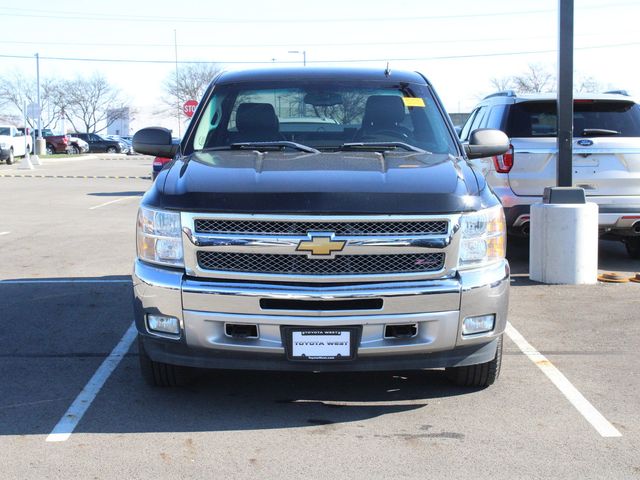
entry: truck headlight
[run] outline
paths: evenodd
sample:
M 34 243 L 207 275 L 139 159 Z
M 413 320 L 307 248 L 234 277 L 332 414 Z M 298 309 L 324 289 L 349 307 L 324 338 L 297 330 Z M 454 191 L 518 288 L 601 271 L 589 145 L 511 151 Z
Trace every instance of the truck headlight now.
M 2 142 L 1 144 L 0 142 L 0 148 L 5 149 L 6 149 L 10 146 L 6 143 Z
M 462 215 L 461 220 L 461 230 L 462 236 L 460 246 L 458 268 L 473 268 L 485 264 L 497 261 L 505 258 L 506 250 L 506 228 L 503 208 L 499 205 L 484 210 Z
M 181 225 L 180 214 L 176 212 L 163 211 L 140 207 L 137 220 L 137 256 L 142 260 L 158 264 L 174 266 L 184 266 L 184 259 L 181 232 Z

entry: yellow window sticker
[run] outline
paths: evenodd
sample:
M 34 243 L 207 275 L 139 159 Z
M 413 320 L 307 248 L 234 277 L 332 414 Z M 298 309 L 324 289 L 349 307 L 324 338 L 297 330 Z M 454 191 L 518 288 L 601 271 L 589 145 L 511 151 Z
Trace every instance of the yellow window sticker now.
M 424 108 L 426 106 L 423 98 L 417 97 L 403 97 L 403 101 L 405 106 L 410 107 L 420 107 Z

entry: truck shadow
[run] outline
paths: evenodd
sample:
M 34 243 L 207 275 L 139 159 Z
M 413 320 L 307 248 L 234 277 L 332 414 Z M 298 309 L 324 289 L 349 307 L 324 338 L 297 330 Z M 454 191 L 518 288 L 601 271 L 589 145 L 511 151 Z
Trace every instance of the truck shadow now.
M 84 423 L 82 431 L 131 433 L 140 432 L 229 431 L 256 430 L 326 426 L 360 422 L 383 416 L 425 409 L 425 423 L 428 423 L 430 405 L 433 399 L 460 396 L 477 391 L 456 387 L 447 382 L 441 372 L 435 371 L 418 372 L 325 374 L 235 371 L 210 371 L 202 374 L 196 382 L 185 387 L 170 389 L 159 389 L 146 386 L 139 378 L 136 359 L 127 359 L 127 367 L 120 370 L 113 384 L 120 384 L 129 400 L 126 408 L 119 410 L 108 425 L 89 421 Z M 108 398 L 119 389 L 111 389 L 100 401 L 103 405 L 113 405 Z M 422 435 L 436 435 L 440 433 L 422 431 Z M 153 405 L 154 414 L 149 416 L 149 405 Z M 448 432 L 455 436 L 460 434 Z
M 95 399 L 76 429 L 77 433 L 185 432 L 275 429 L 354 423 L 382 416 L 426 408 L 437 398 L 482 394 L 479 390 L 456 387 L 448 382 L 441 371 L 328 374 L 236 371 L 205 371 L 191 384 L 182 388 L 164 389 L 148 387 L 139 373 L 137 348 L 135 342 Z M 13 279 L 0 282 L 0 311 L 5 322 L 0 332 L 0 435 L 48 435 L 132 323 L 132 287 L 128 275 L 85 278 Z M 439 435 L 443 433 L 420 430 L 419 435 Z M 444 432 L 455 439 L 457 432 Z

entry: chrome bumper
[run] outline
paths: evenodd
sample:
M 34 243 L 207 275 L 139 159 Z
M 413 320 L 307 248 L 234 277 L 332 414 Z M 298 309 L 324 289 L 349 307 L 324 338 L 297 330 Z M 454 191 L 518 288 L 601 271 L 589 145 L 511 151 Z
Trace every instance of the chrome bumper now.
M 284 343 L 281 336 L 281 326 L 358 326 L 361 330 L 361 340 L 357 351 L 358 360 L 342 366 L 342 370 L 377 369 L 426 368 L 481 363 L 492 359 L 495 352 L 495 339 L 504 332 L 507 317 L 509 280 L 509 267 L 506 261 L 489 267 L 458 273 L 456 277 L 447 279 L 336 286 L 298 286 L 228 281 L 206 281 L 190 279 L 182 271 L 160 268 L 136 260 L 133 276 L 135 313 L 137 327 L 145 342 L 149 344 L 148 353 L 156 361 L 196 366 L 227 368 L 262 368 L 271 363 L 275 369 L 287 368 L 293 362 L 286 362 Z M 325 301 L 381 299 L 382 307 L 371 310 L 283 310 L 262 308 L 261 299 L 282 300 Z M 180 319 L 181 331 L 179 338 L 166 338 L 148 331 L 145 319 L 147 314 L 163 314 Z M 462 321 L 465 317 L 495 313 L 496 321 L 492 332 L 469 336 L 461 335 Z M 257 325 L 258 338 L 233 338 L 225 334 L 225 323 Z M 417 335 L 411 338 L 385 338 L 385 325 L 417 324 Z M 254 364 L 244 360 L 254 358 Z

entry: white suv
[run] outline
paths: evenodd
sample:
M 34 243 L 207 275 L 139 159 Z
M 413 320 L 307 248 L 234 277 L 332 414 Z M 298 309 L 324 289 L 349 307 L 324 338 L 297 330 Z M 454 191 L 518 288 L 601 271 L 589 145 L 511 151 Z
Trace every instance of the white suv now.
M 602 236 L 623 240 L 631 258 L 640 258 L 640 106 L 623 92 L 598 94 L 575 95 L 574 107 L 573 184 L 584 189 L 589 201 L 599 204 L 599 229 Z M 468 141 L 471 132 L 479 128 L 494 128 L 502 130 L 510 137 L 511 148 L 506 154 L 495 157 L 472 160 L 473 164 L 483 172 L 492 188 L 500 198 L 504 208 L 509 231 L 513 234 L 528 235 L 530 205 L 540 201 L 545 187 L 556 185 L 556 94 L 519 95 L 511 90 L 486 96 L 471 114 L 459 135 L 463 143 Z

